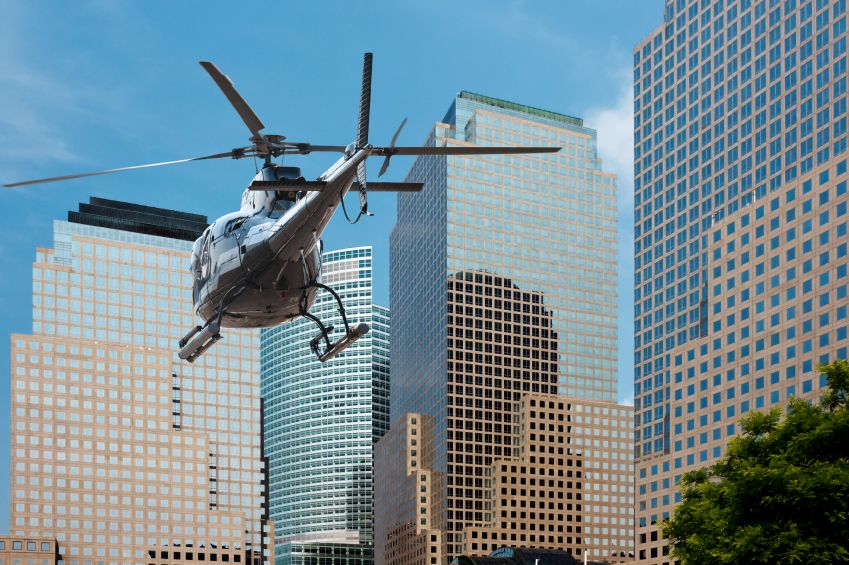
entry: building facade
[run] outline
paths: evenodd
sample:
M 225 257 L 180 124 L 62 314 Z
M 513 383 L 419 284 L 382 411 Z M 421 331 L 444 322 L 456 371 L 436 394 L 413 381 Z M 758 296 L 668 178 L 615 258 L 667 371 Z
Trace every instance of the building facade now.
M 739 418 L 750 410 L 766 410 L 784 405 L 793 396 L 816 398 L 825 382 L 816 370 L 817 364 L 847 357 L 847 255 L 846 50 L 846 2 L 841 1 L 667 0 L 663 24 L 634 49 L 635 145 L 635 451 L 637 458 L 637 556 L 650 563 L 670 563 L 669 549 L 660 535 L 659 522 L 669 516 L 680 499 L 678 486 L 682 473 L 706 466 L 723 456 L 728 442 L 739 430 Z
M 270 470 L 270 513 L 277 525 L 276 556 L 278 565 L 331 563 L 343 565 L 365 565 L 373 562 L 373 445 L 389 428 L 389 310 L 373 303 L 372 288 L 372 250 L 369 246 L 323 252 L 322 282 L 339 293 L 350 324 L 367 323 L 371 328 L 368 334 L 331 361 L 320 363 L 308 344 L 318 332 L 316 324 L 305 318 L 261 332 L 261 373 L 264 404 L 264 444 Z M 335 299 L 327 292 L 321 291 L 311 311 L 326 324 L 337 328 L 336 335 L 341 335 L 343 324 Z
M 433 420 L 433 441 L 425 454 L 444 485 L 434 493 L 431 527 L 441 531 L 439 557 L 444 563 L 463 552 L 461 532 L 465 525 L 485 521 L 485 473 L 497 459 L 512 457 L 517 434 L 514 409 L 524 393 L 558 394 L 611 402 L 616 391 L 616 176 L 603 171 L 596 150 L 596 134 L 577 118 L 462 91 L 457 95 L 444 119 L 433 127 L 424 145 L 532 145 L 563 146 L 557 154 L 476 157 L 430 156 L 417 158 L 406 180 L 426 183 L 421 194 L 398 196 L 398 220 L 391 236 L 391 302 L 393 306 L 393 421 L 413 412 Z
M 393 422 L 389 431 L 377 445 L 375 451 L 375 487 L 376 493 L 375 518 L 375 564 L 429 565 L 443 562 L 442 530 L 436 526 L 437 500 L 442 500 L 441 490 L 444 486 L 444 473 L 434 470 L 432 458 L 433 452 L 433 417 L 416 413 L 406 413 Z
M 529 547 L 553 550 L 565 550 L 573 556 L 589 555 L 612 563 L 633 562 L 633 408 L 612 403 L 574 399 L 554 395 L 526 394 L 516 408 L 518 414 L 519 440 L 516 456 L 495 460 L 485 477 L 485 484 L 489 485 L 488 508 L 482 525 L 467 525 L 462 532 L 463 555 L 485 555 L 502 546 Z
M 482 478 L 484 519 L 466 524 L 460 532 L 462 555 L 484 556 L 502 546 L 563 550 L 574 556 L 592 555 L 611 563 L 633 562 L 633 408 L 612 403 L 571 399 L 553 394 L 528 393 L 515 405 L 518 446 L 513 455 L 495 459 Z M 428 454 L 433 453 L 433 418 L 409 412 L 396 421 L 376 452 L 376 483 L 382 500 L 376 511 L 375 563 L 423 565 L 442 562 L 441 530 L 431 526 L 445 475 L 434 469 Z
M 27 538 L 4 536 L 0 536 L 0 565 L 56 565 L 59 557 L 55 540 L 50 538 Z
M 188 268 L 192 242 L 208 224 L 204 216 L 94 198 L 54 225 L 54 248 L 37 249 L 33 272 L 33 334 L 12 336 L 11 453 L 11 533 L 14 537 L 57 539 L 58 555 L 68 565 L 180 563 L 196 558 L 257 565 L 269 562 L 271 526 L 264 511 L 265 469 L 261 454 L 258 332 L 230 330 L 218 347 L 191 365 L 176 356 L 176 342 L 195 323 L 191 297 L 192 280 Z

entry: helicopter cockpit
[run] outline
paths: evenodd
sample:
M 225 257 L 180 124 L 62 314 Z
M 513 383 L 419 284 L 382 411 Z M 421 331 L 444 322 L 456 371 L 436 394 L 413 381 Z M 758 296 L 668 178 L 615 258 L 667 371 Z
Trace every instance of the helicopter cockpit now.
M 297 202 L 300 196 L 299 192 L 287 191 L 278 191 L 246 190 L 242 197 L 242 209 L 251 210 L 255 213 L 263 212 L 274 218 L 280 217 Z M 289 180 L 301 178 L 301 172 L 299 167 L 278 166 L 273 164 L 265 167 L 257 173 L 252 182 L 259 181 L 274 181 Z
M 213 267 L 229 247 L 237 247 L 236 241 L 230 242 L 227 237 L 240 228 L 251 217 L 262 216 L 272 219 L 281 218 L 302 196 L 302 192 L 286 191 L 266 191 L 249 189 L 244 191 L 240 210 L 218 219 L 209 226 L 193 245 L 190 270 L 193 274 L 195 301 L 197 301 L 199 290 L 212 274 Z M 276 181 L 301 178 L 300 168 L 280 166 L 272 164 L 259 171 L 252 181 Z

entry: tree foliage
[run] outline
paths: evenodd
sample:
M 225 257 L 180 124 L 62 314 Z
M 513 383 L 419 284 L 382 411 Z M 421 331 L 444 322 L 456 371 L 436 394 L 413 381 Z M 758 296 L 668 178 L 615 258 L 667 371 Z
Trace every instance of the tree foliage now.
M 779 408 L 767 413 L 752 412 L 742 419 L 742 434 L 731 440 L 725 457 L 710 467 L 685 474 L 681 481 L 682 502 L 663 527 L 664 536 L 673 544 L 673 555 L 687 565 L 734 563 L 849 563 L 849 366 L 849 362 L 840 360 L 818 368 L 827 378 L 828 386 L 818 406 L 797 398 L 791 400 L 785 418 Z

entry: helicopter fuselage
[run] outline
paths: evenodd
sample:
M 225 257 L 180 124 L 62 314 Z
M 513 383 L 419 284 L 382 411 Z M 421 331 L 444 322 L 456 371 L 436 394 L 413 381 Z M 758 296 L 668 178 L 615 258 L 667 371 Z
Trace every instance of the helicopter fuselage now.
M 298 317 L 314 303 L 317 287 L 307 287 L 309 282 L 321 282 L 321 234 L 355 180 L 358 163 L 368 157 L 371 148 L 367 147 L 344 155 L 318 179 L 326 184 L 321 191 L 282 192 L 245 189 L 240 210 L 216 219 L 193 245 L 191 268 L 194 280 L 193 297 L 196 314 L 205 322 L 218 319 L 222 327 L 251 328 L 275 326 Z M 298 168 L 270 165 L 261 170 L 253 181 L 275 181 L 300 178 Z

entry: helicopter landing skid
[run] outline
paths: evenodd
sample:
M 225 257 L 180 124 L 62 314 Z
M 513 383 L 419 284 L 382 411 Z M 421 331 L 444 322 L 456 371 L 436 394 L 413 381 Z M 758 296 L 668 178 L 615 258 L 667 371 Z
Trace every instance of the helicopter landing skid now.
M 197 325 L 185 335 L 178 343 L 181 349 L 178 354 L 180 358 L 192 363 L 216 342 L 221 339 L 219 318 L 217 317 L 203 326 Z
M 367 334 L 370 328 L 367 324 L 361 323 L 351 329 L 340 298 L 332 288 L 317 282 L 312 282 L 302 287 L 303 293 L 300 305 L 300 314 L 315 323 L 319 327 L 319 332 L 310 342 L 310 348 L 321 362 L 325 362 L 333 358 L 362 337 Z M 337 308 L 344 325 L 345 335 L 338 340 L 331 343 L 329 335 L 333 330 L 334 326 L 327 326 L 316 316 L 308 312 L 306 306 L 306 291 L 310 288 L 317 288 L 329 292 L 337 303 Z M 325 344 L 324 351 L 319 347 L 322 340 Z
M 180 350 L 177 355 L 191 364 L 222 337 L 220 333 L 221 322 L 227 306 L 244 291 L 245 286 L 230 288 L 222 298 L 218 309 L 218 313 L 203 326 L 196 326 L 185 335 L 178 343 Z

